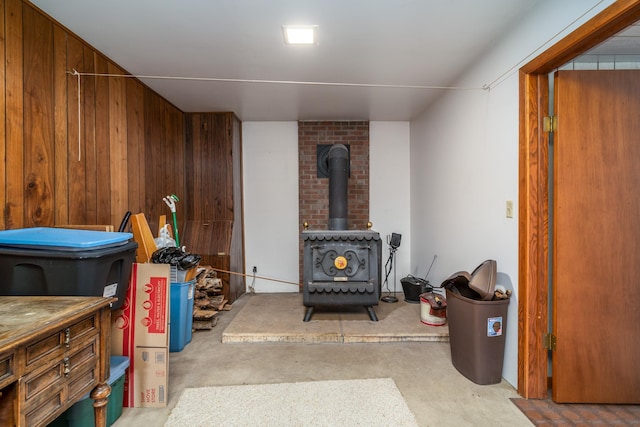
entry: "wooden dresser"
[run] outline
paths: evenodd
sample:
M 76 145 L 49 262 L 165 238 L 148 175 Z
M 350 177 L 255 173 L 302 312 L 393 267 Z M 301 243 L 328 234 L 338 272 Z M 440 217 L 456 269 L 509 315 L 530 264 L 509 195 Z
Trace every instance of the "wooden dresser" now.
M 94 401 L 96 426 L 104 426 L 106 422 L 106 404 L 111 390 L 108 384 L 110 347 L 110 298 L 92 297 L 46 297 L 0 297 L 0 426 L 45 426 L 89 392 Z

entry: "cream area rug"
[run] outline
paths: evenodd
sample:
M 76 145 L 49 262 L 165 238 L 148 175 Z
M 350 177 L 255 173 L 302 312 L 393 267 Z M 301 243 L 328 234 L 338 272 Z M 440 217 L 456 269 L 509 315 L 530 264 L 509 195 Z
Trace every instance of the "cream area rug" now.
M 415 418 L 393 380 L 389 378 L 376 379 L 342 380 L 288 383 L 189 388 L 184 391 L 164 427 L 250 426 L 367 426 L 371 427 L 408 426 L 418 426 Z

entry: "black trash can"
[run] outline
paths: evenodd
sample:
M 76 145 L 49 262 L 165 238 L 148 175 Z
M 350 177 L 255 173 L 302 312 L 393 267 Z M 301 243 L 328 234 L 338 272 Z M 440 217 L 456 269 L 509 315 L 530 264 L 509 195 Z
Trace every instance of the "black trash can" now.
M 483 385 L 500 383 L 502 377 L 502 372 L 504 357 L 507 315 L 509 299 L 484 301 L 471 299 L 458 294 L 447 289 L 447 318 L 449 326 L 449 335 L 452 363 L 457 370 L 474 383 Z

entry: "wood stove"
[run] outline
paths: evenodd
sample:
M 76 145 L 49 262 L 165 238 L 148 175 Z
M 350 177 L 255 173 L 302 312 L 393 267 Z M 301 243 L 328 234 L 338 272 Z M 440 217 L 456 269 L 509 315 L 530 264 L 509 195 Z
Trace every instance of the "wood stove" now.
M 371 230 L 347 230 L 347 187 L 349 164 L 347 148 L 341 144 L 335 144 L 329 151 L 328 157 L 329 167 L 329 230 L 303 230 L 302 237 L 304 245 L 303 274 L 304 283 L 303 302 L 307 308 L 304 321 L 310 321 L 315 306 L 362 306 L 366 308 L 372 321 L 378 320 L 373 307 L 378 304 L 381 293 L 381 242 L 379 233 Z

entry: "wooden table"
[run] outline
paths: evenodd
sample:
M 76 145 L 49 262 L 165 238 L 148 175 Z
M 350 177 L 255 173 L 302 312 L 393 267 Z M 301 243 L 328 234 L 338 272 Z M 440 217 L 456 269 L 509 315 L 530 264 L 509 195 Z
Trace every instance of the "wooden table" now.
M 0 426 L 45 426 L 88 393 L 94 401 L 95 415 L 95 426 L 106 426 L 106 407 L 111 388 L 107 383 L 109 375 L 111 298 L 93 297 L 57 297 L 8 296 L 0 298 Z

